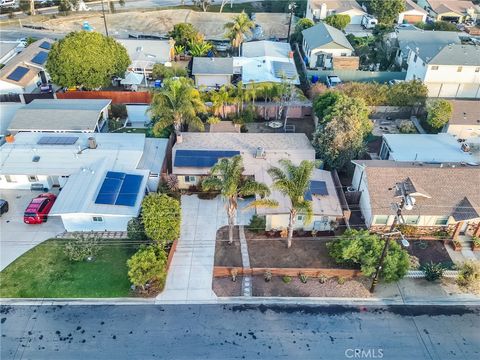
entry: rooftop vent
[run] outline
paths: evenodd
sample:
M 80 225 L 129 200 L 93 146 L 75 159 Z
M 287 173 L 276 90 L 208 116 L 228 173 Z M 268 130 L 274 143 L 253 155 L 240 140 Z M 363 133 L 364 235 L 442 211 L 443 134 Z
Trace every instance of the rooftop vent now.
M 91 149 L 96 149 L 97 147 L 96 139 L 93 137 L 89 137 L 88 140 L 88 148 Z
M 40 156 L 36 155 L 34 157 L 33 155 L 32 162 L 39 162 L 40 158 Z

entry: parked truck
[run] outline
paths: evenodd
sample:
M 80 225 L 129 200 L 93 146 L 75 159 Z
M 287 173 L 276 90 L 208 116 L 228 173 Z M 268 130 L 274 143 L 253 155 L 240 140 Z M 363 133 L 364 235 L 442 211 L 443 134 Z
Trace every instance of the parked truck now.
M 373 29 L 378 24 L 378 20 L 375 18 L 369 15 L 364 15 L 361 22 L 362 27 L 366 29 Z

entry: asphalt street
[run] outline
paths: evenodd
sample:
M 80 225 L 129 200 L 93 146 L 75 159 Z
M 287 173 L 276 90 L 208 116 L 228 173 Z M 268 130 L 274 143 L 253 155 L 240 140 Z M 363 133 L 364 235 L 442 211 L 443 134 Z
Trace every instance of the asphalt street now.
M 351 359 L 400 359 L 404 360 L 439 359 L 478 359 L 480 355 L 480 307 L 448 306 L 444 307 L 426 306 L 355 307 L 329 306 L 199 305 L 171 305 L 167 306 L 139 305 L 97 306 L 73 305 L 69 306 L 3 306 L 0 311 L 1 327 L 1 359 L 161 359 Z

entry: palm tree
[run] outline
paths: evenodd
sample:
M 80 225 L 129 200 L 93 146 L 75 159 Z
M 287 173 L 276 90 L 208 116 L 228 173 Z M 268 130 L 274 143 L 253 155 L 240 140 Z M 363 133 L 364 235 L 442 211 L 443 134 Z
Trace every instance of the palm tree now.
M 234 17 L 232 22 L 225 23 L 226 34 L 226 38 L 230 40 L 234 48 L 238 48 L 238 54 L 240 57 L 240 47 L 245 39 L 245 35 L 251 32 L 255 25 L 254 23 L 248 16 L 243 10 L 242 13 Z
M 218 91 L 214 91 L 211 97 L 214 109 L 221 109 L 222 118 L 225 119 L 226 117 L 225 107 L 232 101 L 232 98 L 229 90 L 226 86 L 222 86 Z
M 237 155 L 229 159 L 220 159 L 218 163 L 213 166 L 211 170 L 211 175 L 202 182 L 202 189 L 206 191 L 216 190 L 220 192 L 222 196 L 226 201 L 225 205 L 228 217 L 229 235 L 229 244 L 233 243 L 233 232 L 238 205 L 238 198 L 245 196 L 257 195 L 261 198 L 250 203 L 248 207 L 275 207 L 279 204 L 275 201 L 264 198 L 270 194 L 270 190 L 267 185 L 255 181 L 249 178 L 243 177 L 243 162 L 241 156 Z
M 181 77 L 176 79 L 172 78 L 165 81 L 163 87 L 158 92 L 154 92 L 150 109 L 153 118 L 156 122 L 153 129 L 155 134 L 159 133 L 172 124 L 177 134 L 187 125 L 203 131 L 204 126 L 197 114 L 205 111 L 205 105 L 201 98 L 200 93 L 194 86 L 191 79 Z
M 289 160 L 284 159 L 279 162 L 282 168 L 272 167 L 267 171 L 273 180 L 273 188 L 277 190 L 290 199 L 289 219 L 287 245 L 287 249 L 291 247 L 293 232 L 297 215 L 301 214 L 305 215 L 305 223 L 311 223 L 313 215 L 312 201 L 305 200 L 304 195 L 310 185 L 310 180 L 315 166 L 314 162 L 305 160 L 301 162 L 299 166 L 296 166 Z

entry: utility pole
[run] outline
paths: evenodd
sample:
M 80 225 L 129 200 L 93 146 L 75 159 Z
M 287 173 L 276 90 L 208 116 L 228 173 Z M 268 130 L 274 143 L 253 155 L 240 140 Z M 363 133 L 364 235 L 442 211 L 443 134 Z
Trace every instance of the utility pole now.
M 294 2 L 290 2 L 288 6 L 288 8 L 290 12 L 290 17 L 288 30 L 288 34 L 287 39 L 288 37 L 288 42 L 290 42 L 291 32 L 291 28 L 293 17 L 294 11 L 296 7 L 296 3 Z
M 107 24 L 105 11 L 104 4 L 104 0 L 101 0 L 102 9 L 102 13 L 104 22 L 105 32 L 107 37 L 109 36 Z

